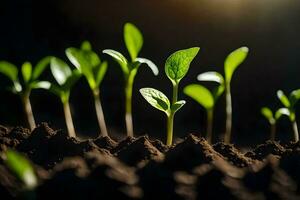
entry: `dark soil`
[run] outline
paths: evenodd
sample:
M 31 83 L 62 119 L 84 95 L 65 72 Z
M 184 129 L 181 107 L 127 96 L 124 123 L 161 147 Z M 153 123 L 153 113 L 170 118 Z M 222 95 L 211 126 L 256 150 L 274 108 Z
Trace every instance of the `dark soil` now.
M 189 135 L 177 144 L 169 148 L 158 140 L 150 140 L 146 135 L 136 138 L 128 137 L 119 142 L 115 141 L 108 137 L 102 137 L 92 140 L 79 141 L 73 138 L 69 138 L 63 131 L 51 129 L 47 124 L 43 123 L 33 131 L 19 127 L 11 129 L 0 126 L 0 153 L 4 152 L 9 148 L 15 149 L 28 157 L 31 161 L 36 171 L 39 181 L 38 187 L 33 191 L 24 190 L 22 183 L 8 170 L 0 158 L 0 199 L 64 199 L 162 199 L 166 200 L 187 199 L 191 200 L 236 199 L 251 199 L 255 200 L 266 199 L 300 199 L 300 143 L 281 144 L 271 141 L 267 141 L 263 144 L 259 145 L 251 151 L 243 154 L 231 144 L 217 143 L 213 145 L 208 144 L 205 139 L 193 135 Z

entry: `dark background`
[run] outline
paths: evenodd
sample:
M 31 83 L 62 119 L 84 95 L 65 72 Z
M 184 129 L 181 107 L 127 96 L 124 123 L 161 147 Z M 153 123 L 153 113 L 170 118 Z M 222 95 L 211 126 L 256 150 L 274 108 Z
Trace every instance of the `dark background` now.
M 43 0 L 0 0 L 0 58 L 10 61 L 20 66 L 26 60 L 36 63 L 42 57 L 48 55 L 58 56 L 66 60 L 64 49 L 70 46 L 79 46 L 83 40 L 88 39 L 103 59 L 109 60 L 109 69 L 101 88 L 105 116 L 110 132 L 114 134 L 119 133 L 125 134 L 123 89 L 123 77 L 119 66 L 109 58 L 101 54 L 101 50 L 108 48 L 116 49 L 128 55 L 124 45 L 122 32 L 124 23 L 129 21 L 137 25 L 144 34 L 144 46 L 140 55 L 154 61 L 160 69 L 160 75 L 156 78 L 147 67 L 141 67 L 135 80 L 133 104 L 134 128 L 137 135 L 148 134 L 152 137 L 165 138 L 165 117 L 163 113 L 150 107 L 137 92 L 139 88 L 149 86 L 159 89 L 171 96 L 171 84 L 164 74 L 164 63 L 166 58 L 176 50 L 200 45 L 201 51 L 193 63 L 187 76 L 181 83 L 181 90 L 186 84 L 195 83 L 197 74 L 210 70 L 216 70 L 223 73 L 223 61 L 227 54 L 241 46 L 247 46 L 251 49 L 248 58 L 236 72 L 232 82 L 233 112 L 233 140 L 240 145 L 248 145 L 261 142 L 269 137 L 268 123 L 260 114 L 260 107 L 267 105 L 274 109 L 278 108 L 280 104 L 276 97 L 276 89 L 282 89 L 287 92 L 299 88 L 300 60 L 299 22 L 300 16 L 300 0 L 153 0 L 149 1 L 145 0 Z M 72 110 L 76 129 L 79 134 L 96 138 L 98 129 L 92 96 L 85 79 L 81 79 L 73 90 L 71 96 Z M 57 97 L 42 90 L 35 90 L 31 96 L 33 110 L 37 122 L 47 121 L 56 128 L 65 128 L 62 107 Z M 191 132 L 203 133 L 205 129 L 205 113 L 201 106 L 181 93 L 179 98 L 189 101 L 176 115 L 175 136 L 183 136 Z M 0 124 L 11 126 L 24 124 L 23 112 L 19 98 L 3 89 L 11 83 L 0 74 Z M 215 129 L 215 137 L 220 136 L 224 130 L 224 97 L 218 103 L 216 110 Z M 291 140 L 293 135 L 288 120 L 284 117 L 279 123 L 278 137 L 285 140 Z M 42 79 L 52 79 L 48 69 Z

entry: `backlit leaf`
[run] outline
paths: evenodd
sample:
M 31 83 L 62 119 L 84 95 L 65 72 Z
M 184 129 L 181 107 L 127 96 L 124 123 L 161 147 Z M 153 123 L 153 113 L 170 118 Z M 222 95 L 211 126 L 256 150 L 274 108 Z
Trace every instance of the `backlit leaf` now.
M 53 57 L 51 60 L 50 65 L 50 67 L 52 74 L 59 85 L 64 85 L 66 81 L 72 74 L 72 72 L 70 68 L 65 62 L 58 58 Z
M 30 80 L 32 71 L 32 66 L 30 62 L 27 62 L 23 63 L 23 64 L 21 68 L 22 73 L 24 81 L 27 82 Z
M 143 45 L 143 38 L 142 34 L 138 28 L 134 25 L 130 23 L 126 23 L 124 27 L 124 40 L 127 48 L 133 62 L 136 59 Z
M 170 107 L 170 103 L 168 98 L 161 92 L 155 89 L 151 88 L 143 88 L 139 90 L 141 91 L 140 92 L 147 102 L 151 105 L 159 110 L 163 111 L 167 113 L 169 111 Z
M 142 64 L 144 63 L 145 64 L 151 69 L 154 75 L 158 75 L 159 71 L 156 65 L 150 60 L 145 58 L 139 58 L 141 57 L 135 59 L 135 61 L 137 61 Z
M 290 107 L 291 104 L 288 98 L 284 93 L 282 90 L 278 90 L 277 92 L 277 96 L 278 98 L 285 107 Z
M 200 104 L 206 109 L 211 109 L 214 105 L 214 99 L 212 94 L 208 89 L 201 85 L 197 84 L 193 84 L 186 86 L 183 91 L 185 92 L 184 93 L 192 98 Z

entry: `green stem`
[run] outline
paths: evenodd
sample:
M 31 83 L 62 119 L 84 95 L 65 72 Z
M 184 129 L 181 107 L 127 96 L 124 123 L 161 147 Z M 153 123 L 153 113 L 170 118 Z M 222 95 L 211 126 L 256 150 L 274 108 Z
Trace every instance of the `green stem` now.
M 294 135 L 295 142 L 298 142 L 299 140 L 299 136 L 297 124 L 297 123 L 295 119 L 292 123 L 292 124 Z
M 232 102 L 230 89 L 230 85 L 227 85 L 226 88 L 226 130 L 224 138 L 224 142 L 226 143 L 230 143 L 231 138 L 232 124 Z
M 75 130 L 73 122 L 70 108 L 69 101 L 67 100 L 68 101 L 63 101 L 63 106 L 64 110 L 65 120 L 69 136 L 72 137 L 76 138 Z
M 273 142 L 275 140 L 276 128 L 276 123 L 271 123 L 271 127 L 270 130 L 271 128 L 270 133 L 270 138 Z
M 30 101 L 30 91 L 27 91 L 27 93 L 26 91 L 22 97 L 21 96 L 23 104 L 25 113 L 26 115 L 27 122 L 30 129 L 33 130 L 36 126 L 33 113 L 32 110 L 31 104 Z
M 211 144 L 212 140 L 212 136 L 213 124 L 213 108 L 209 109 L 207 111 L 207 134 L 206 139 L 209 144 Z
M 103 111 L 100 97 L 100 92 L 98 88 L 96 89 L 95 89 L 93 93 L 94 93 L 94 97 L 95 107 L 97 117 L 99 126 L 101 131 L 102 136 L 108 136 L 105 120 Z
M 173 92 L 172 105 L 176 103 L 178 98 L 178 84 L 177 83 L 173 83 Z
M 126 79 L 125 92 L 125 119 L 127 132 L 127 136 L 132 137 L 133 137 L 133 129 L 132 112 L 132 94 L 134 78 L 136 73 L 135 72 L 131 72 Z
M 167 146 L 171 146 L 172 145 L 173 135 L 173 128 L 174 118 L 174 114 L 172 111 L 171 113 L 167 115 L 167 143 L 166 141 Z

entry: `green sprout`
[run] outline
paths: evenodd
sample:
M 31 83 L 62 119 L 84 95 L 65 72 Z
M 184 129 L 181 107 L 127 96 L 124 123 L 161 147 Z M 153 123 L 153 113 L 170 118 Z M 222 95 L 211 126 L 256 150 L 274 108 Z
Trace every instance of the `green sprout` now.
M 133 136 L 132 108 L 132 94 L 134 79 L 141 64 L 146 64 L 152 71 L 154 75 L 158 75 L 159 71 L 155 64 L 151 61 L 145 58 L 137 57 L 143 45 L 143 37 L 141 33 L 137 27 L 130 23 L 126 23 L 124 27 L 124 38 L 125 44 L 130 55 L 130 61 L 125 58 L 121 53 L 114 50 L 108 49 L 104 50 L 103 53 L 107 54 L 114 58 L 118 63 L 123 71 L 125 82 L 125 118 L 127 133 L 128 136 Z
M 280 113 L 282 111 L 278 110 L 274 115 L 271 109 L 267 107 L 263 107 L 262 109 L 261 107 L 261 114 L 267 119 L 269 123 L 271 128 L 270 129 L 270 138 L 271 140 L 275 140 L 276 128 L 276 124 L 277 120 L 276 115 L 280 115 L 276 113 Z
M 71 47 L 66 50 L 66 54 L 70 61 L 85 77 L 93 93 L 95 105 L 95 108 L 99 126 L 101 130 L 101 134 L 104 136 L 108 136 L 105 120 L 101 103 L 100 96 L 100 91 L 99 87 L 106 73 L 107 69 L 107 62 L 102 62 L 97 54 L 93 51 L 90 43 L 86 41 L 81 44 L 81 49 Z
M 224 65 L 224 67 L 225 77 L 224 77 L 220 74 L 217 72 L 206 72 L 201 74 L 197 77 L 199 81 L 211 81 L 216 82 L 224 86 L 226 97 L 226 129 L 224 137 L 224 142 L 226 143 L 230 143 L 231 138 L 232 126 L 232 105 L 231 90 L 231 86 L 230 86 L 233 74 L 237 68 L 246 58 L 248 54 L 249 49 L 246 47 L 242 47 L 235 50 L 229 54 L 225 60 Z
M 19 71 L 17 67 L 13 64 L 6 61 L 0 61 L 0 72 L 11 80 L 13 84 L 9 89 L 12 92 L 19 95 L 21 98 L 26 116 L 26 119 L 29 127 L 32 131 L 36 126 L 35 121 L 30 101 L 30 94 L 33 89 L 48 89 L 50 86 L 48 82 L 38 80 L 43 71 L 45 70 L 50 61 L 50 57 L 46 57 L 41 59 L 33 68 L 31 62 L 24 62 L 21 68 L 21 79 L 19 79 Z
M 4 160 L 4 163 L 11 172 L 23 183 L 25 188 L 31 190 L 29 189 L 33 189 L 37 186 L 38 182 L 37 177 L 31 164 L 23 155 L 13 150 L 10 149 L 5 152 L 3 156 Z
M 81 74 L 78 69 L 71 70 L 71 69 L 65 62 L 58 58 L 54 57 L 51 59 L 50 66 L 51 72 L 57 83 L 58 84 L 52 83 L 51 82 L 51 86 L 49 89 L 51 92 L 59 97 L 63 105 L 64 110 L 65 120 L 69 136 L 72 137 L 76 137 L 75 131 L 72 118 L 69 102 L 70 93 L 71 89 L 76 82 L 80 78 Z
M 299 136 L 297 124 L 296 119 L 295 106 L 298 101 L 300 98 L 300 89 L 299 89 L 292 91 L 289 96 L 288 98 L 281 89 L 277 91 L 277 96 L 279 100 L 280 100 L 284 107 L 279 109 L 276 113 L 275 116 L 276 119 L 278 119 L 283 115 L 288 116 L 292 124 L 292 126 L 294 134 L 294 138 L 295 142 L 298 142 L 299 140 Z
M 188 96 L 189 96 L 196 101 L 206 109 L 207 117 L 207 126 L 206 139 L 210 144 L 212 140 L 213 121 L 213 118 L 214 108 L 217 100 L 222 93 L 223 93 L 224 89 L 223 85 L 221 84 L 212 92 L 211 92 L 205 87 L 201 85 L 197 84 L 193 84 L 186 86 L 184 89 L 184 93 Z
M 181 50 L 174 53 L 166 60 L 165 67 L 165 72 L 168 77 L 171 81 L 173 86 L 173 96 L 171 104 L 166 95 L 159 91 L 155 89 L 151 88 L 144 88 L 140 89 L 140 92 L 147 102 L 152 106 L 159 110 L 163 111 L 167 116 L 167 140 L 166 144 L 170 146 L 172 145 L 173 135 L 173 126 L 175 113 L 185 104 L 185 101 L 183 100 L 178 101 L 178 88 L 180 80 L 186 75 L 189 69 L 190 64 L 197 54 L 200 48 L 195 47 L 187 49 Z

